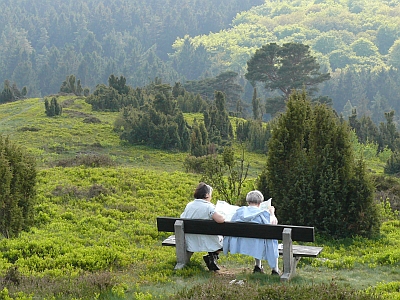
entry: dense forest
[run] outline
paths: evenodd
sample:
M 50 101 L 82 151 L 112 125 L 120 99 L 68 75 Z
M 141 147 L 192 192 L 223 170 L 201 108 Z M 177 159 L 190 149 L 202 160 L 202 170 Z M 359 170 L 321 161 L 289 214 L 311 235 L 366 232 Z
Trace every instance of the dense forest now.
M 139 0 L 132 1 L 122 0 L 105 1 L 101 0 L 89 1 L 12 1 L 2 0 L 0 4 L 0 28 L 1 33 L 0 60 L 0 81 L 9 80 L 20 86 L 27 86 L 29 96 L 46 95 L 58 92 L 61 83 L 67 75 L 74 74 L 81 79 L 83 85 L 93 89 L 98 83 L 106 83 L 110 73 L 122 74 L 128 78 L 128 83 L 134 86 L 141 86 L 157 76 L 171 82 L 183 79 L 182 71 L 173 69 L 167 55 L 173 51 L 172 45 L 178 36 L 207 34 L 227 28 L 237 13 L 248 9 L 263 2 L 262 0 L 224 0 L 216 2 L 209 0 L 169 0 L 165 1 Z
M 281 43 L 296 42 L 308 45 L 321 67 L 321 71 L 331 73 L 331 79 L 320 84 L 318 95 L 330 98 L 336 111 L 348 117 L 356 111 L 358 117 L 369 115 L 376 124 L 385 120 L 384 113 L 395 110 L 394 120 L 397 124 L 399 107 L 398 95 L 400 91 L 400 4 L 399 0 L 304 0 L 265 1 L 259 0 L 212 1 L 208 0 L 128 1 L 124 0 L 104 1 L 11 1 L 1 0 L 0 5 L 0 17 L 1 38 L 0 49 L 0 81 L 8 80 L 20 88 L 26 87 L 27 96 L 45 96 L 60 91 L 60 86 L 67 76 L 74 74 L 83 87 L 93 91 L 98 83 L 106 84 L 110 74 L 123 75 L 129 85 L 134 87 L 146 85 L 157 77 L 172 85 L 176 82 L 192 85 L 199 81 L 211 80 L 225 72 L 237 73 L 236 84 L 241 85 L 240 98 L 250 107 L 254 87 L 245 79 L 246 64 L 257 49 L 268 43 Z M 260 86 L 258 94 L 262 101 L 279 96 L 278 92 L 265 90 Z M 213 95 L 213 91 L 207 91 L 207 96 Z M 263 111 L 268 113 L 268 107 Z

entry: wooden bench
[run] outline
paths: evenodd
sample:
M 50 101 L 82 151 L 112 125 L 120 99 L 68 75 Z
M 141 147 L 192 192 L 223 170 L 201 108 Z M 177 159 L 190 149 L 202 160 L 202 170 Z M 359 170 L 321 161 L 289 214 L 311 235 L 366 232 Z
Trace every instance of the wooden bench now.
M 166 217 L 157 217 L 157 228 L 159 232 L 174 232 L 174 235 L 169 237 L 162 242 L 162 246 L 175 246 L 177 262 L 175 269 L 182 269 L 190 260 L 193 253 L 186 250 L 185 233 L 211 235 L 216 235 L 255 238 L 282 240 L 282 245 L 278 251 L 283 258 L 283 273 L 281 277 L 282 281 L 290 280 L 295 274 L 296 265 L 302 257 L 317 257 L 323 248 L 321 247 L 293 245 L 292 241 L 301 242 L 314 242 L 314 227 L 283 225 L 258 224 L 254 223 L 234 222 L 217 223 L 212 220 L 187 219 Z

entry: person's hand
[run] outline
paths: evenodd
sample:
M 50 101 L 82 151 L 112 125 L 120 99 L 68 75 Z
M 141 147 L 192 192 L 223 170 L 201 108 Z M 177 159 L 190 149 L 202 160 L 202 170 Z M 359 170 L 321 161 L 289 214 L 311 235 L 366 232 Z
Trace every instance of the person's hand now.
M 269 212 L 272 216 L 273 214 L 274 216 L 275 210 L 274 206 L 270 206 L 269 208 Z
M 275 211 L 275 210 L 274 206 L 270 206 L 269 210 L 270 216 L 270 224 L 277 225 L 278 223 L 278 221 L 274 213 Z
M 270 224 L 275 225 L 279 224 L 278 223 L 278 221 L 276 217 L 277 216 L 272 215 L 270 217 Z

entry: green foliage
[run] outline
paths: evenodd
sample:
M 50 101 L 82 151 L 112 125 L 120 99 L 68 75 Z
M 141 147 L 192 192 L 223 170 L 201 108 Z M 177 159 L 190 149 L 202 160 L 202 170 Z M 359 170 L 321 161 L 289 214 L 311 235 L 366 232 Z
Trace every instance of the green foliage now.
M 91 95 L 86 98 L 86 102 L 92 105 L 93 110 L 106 111 L 112 111 L 117 112 L 122 108 L 126 106 L 130 106 L 137 107 L 144 104 L 144 102 L 149 98 L 145 90 L 139 89 L 134 90 L 130 87 L 126 85 L 126 80 L 122 75 L 120 78 L 116 77 L 113 74 L 109 76 L 108 82 L 109 86 L 102 84 L 97 85 L 92 95 Z
M 106 155 L 88 154 L 84 155 L 77 155 L 76 157 L 72 158 L 63 159 L 56 162 L 55 161 L 55 166 L 60 167 L 68 167 L 81 166 L 81 165 L 89 167 L 103 167 L 114 166 L 116 165 L 115 161 L 113 161 L 111 157 Z
M 22 230 L 26 230 L 33 224 L 34 216 L 34 205 L 36 192 L 35 188 L 36 182 L 36 164 L 33 158 L 23 149 L 17 146 L 7 138 L 0 137 L 0 183 L 1 187 L 0 204 L 0 233 L 7 238 L 16 237 Z
M 331 77 L 329 73 L 320 73 L 320 66 L 317 62 L 315 57 L 312 56 L 308 46 L 300 43 L 286 43 L 281 46 L 275 43 L 271 43 L 263 46 L 255 52 L 254 56 L 247 62 L 247 72 L 245 76 L 254 86 L 256 82 L 262 82 L 267 90 L 278 90 L 283 93 L 284 97 L 287 99 L 293 90 L 306 88 L 311 93 L 317 90 L 317 85 L 322 82 L 327 80 Z M 280 105 L 284 107 L 284 101 Z
M 189 131 L 185 120 L 181 111 L 167 108 L 168 106 L 172 108 L 173 103 L 171 103 L 172 100 L 163 95 L 159 95 L 159 105 L 163 105 L 156 107 L 146 106 L 139 109 L 125 108 L 122 113 L 122 122 L 123 131 L 120 136 L 122 140 L 125 140 L 132 144 L 141 144 L 150 146 L 155 148 L 166 149 L 173 149 L 185 151 L 189 149 Z M 163 112 L 166 108 L 171 112 L 167 114 Z
M 350 45 L 352 49 L 357 56 L 367 57 L 374 56 L 378 53 L 378 48 L 369 40 L 365 38 L 360 38 Z
M 268 141 L 271 135 L 271 127 L 269 123 L 264 123 L 260 121 L 255 121 L 249 120 L 251 121 L 237 121 L 236 128 L 236 140 L 247 145 L 247 149 L 254 152 L 267 153 L 267 147 Z
M 370 236 L 376 234 L 379 227 L 379 221 L 373 200 L 373 187 L 368 177 L 363 160 L 355 161 L 347 124 L 340 123 L 331 109 L 324 105 L 318 104 L 313 107 L 304 92 L 291 94 L 286 113 L 280 116 L 273 129 L 273 133 L 269 143 L 269 149 L 266 168 L 266 176 L 269 187 L 260 187 L 260 190 L 269 190 L 271 198 L 276 199 L 277 214 L 281 223 L 315 226 L 318 233 L 336 237 L 350 237 L 356 235 Z
M 357 291 L 347 287 L 341 286 L 335 283 L 314 284 L 310 284 L 302 286 L 292 285 L 285 285 L 261 284 L 259 286 L 252 282 L 242 281 L 244 284 L 227 284 L 218 279 L 211 282 L 185 290 L 174 295 L 173 299 L 197 299 L 201 300 L 210 299 L 226 300 L 245 299 L 273 299 L 280 300 L 291 299 L 306 300 L 310 299 L 331 300 L 339 299 L 348 300 L 354 300 L 381 299 L 371 289 L 368 293 L 364 291 Z
M 253 261 L 251 257 L 221 255 L 221 264 L 227 269 L 219 274 L 210 274 L 205 268 L 201 253 L 195 253 L 188 267 L 180 271 L 174 271 L 175 251 L 172 247 L 162 247 L 161 242 L 170 233 L 158 233 L 155 224 L 156 216 L 179 216 L 187 202 L 192 199 L 193 189 L 200 180 L 200 175 L 182 173 L 182 163 L 188 153 L 163 151 L 141 146 L 122 145 L 112 125 L 117 113 L 93 111 L 84 100 L 69 96 L 58 97 L 64 106 L 63 115 L 59 118 L 46 118 L 43 113 L 43 101 L 39 99 L 30 99 L 5 104 L 0 107 L 1 131 L 8 134 L 16 144 L 23 145 L 36 156 L 41 166 L 37 176 L 35 211 L 35 226 L 13 239 L 0 239 L 0 290 L 4 289 L 4 277 L 9 273 L 21 283 L 17 286 L 11 283 L 7 287 L 9 296 L 16 299 L 18 293 L 28 299 L 59 299 L 115 299 L 141 297 L 163 298 L 170 297 L 175 299 L 177 291 L 188 291 L 194 286 L 209 294 L 219 289 L 248 297 L 259 290 L 260 286 L 276 289 L 280 286 L 279 279 L 267 275 L 259 277 L 252 274 Z M 372 240 L 361 238 L 342 240 L 322 240 L 317 232 L 317 245 L 324 246 L 324 250 L 318 259 L 302 259 L 297 268 L 297 277 L 286 288 L 295 290 L 310 296 L 304 289 L 312 282 L 314 286 L 330 283 L 338 284 L 338 291 L 344 288 L 356 290 L 362 293 L 367 286 L 380 287 L 380 281 L 388 284 L 386 300 L 396 293 L 390 286 L 398 281 L 399 224 L 386 205 L 383 213 L 379 205 L 377 212 L 391 221 L 383 223 L 379 238 Z M 84 166 L 78 167 L 54 168 L 52 163 L 68 158 L 78 161 L 82 158 L 96 159 L 96 156 L 113 159 L 119 166 L 91 168 Z M 260 172 L 264 155 L 248 152 L 245 159 L 251 163 L 245 189 Z M 396 193 L 396 177 L 378 185 L 381 192 L 384 185 Z M 201 114 L 185 115 L 185 119 L 191 124 L 194 118 L 201 120 Z M 97 117 L 102 123 L 83 123 L 88 116 Z M 244 280 L 246 286 L 228 285 L 232 279 Z M 373 166 L 379 178 L 383 166 Z M 213 200 L 223 199 L 215 189 Z M 314 291 L 317 296 L 328 289 L 322 288 Z M 259 298 L 263 297 L 265 290 L 261 288 Z M 208 286 L 213 287 L 212 291 L 206 291 Z M 11 274 L 17 266 L 18 273 Z
M 62 107 L 58 102 L 56 97 L 52 97 L 51 101 L 49 102 L 47 98 L 45 100 L 45 112 L 48 117 L 59 116 L 61 116 L 62 112 Z
M 399 39 L 394 42 L 394 44 L 390 47 L 389 52 L 389 62 L 393 67 L 398 68 L 400 67 L 400 39 Z
M 11 84 L 8 80 L 4 80 L 4 87 L 1 93 L 0 94 L 0 104 L 5 103 L 11 102 L 22 99 L 26 96 L 27 92 L 27 88 L 23 87 L 22 91 L 20 91 L 15 83 Z
M 197 157 L 205 155 L 209 154 L 208 153 L 208 146 L 209 142 L 208 137 L 208 132 L 207 132 L 203 122 L 201 122 L 199 126 L 195 118 L 193 123 L 191 132 L 190 141 L 190 155 Z
M 393 152 L 387 161 L 385 166 L 384 169 L 384 173 L 387 174 L 395 175 L 400 173 L 400 153 L 396 151 L 394 152 Z
M 197 94 L 199 94 L 206 98 L 211 99 L 215 96 L 215 91 L 219 91 L 225 94 L 225 97 L 229 111 L 234 111 L 237 101 L 240 100 L 241 94 L 243 90 L 242 86 L 238 84 L 238 78 L 239 74 L 235 72 L 231 71 L 226 71 L 213 78 L 206 78 L 201 80 L 193 81 L 189 81 L 184 84 L 184 88 L 188 91 Z
M 229 117 L 226 107 L 226 101 L 225 94 L 220 91 L 215 91 L 215 102 L 203 113 L 204 117 L 204 123 L 207 130 L 210 143 L 220 144 L 225 143 L 233 139 L 233 128 L 231 123 Z
M 67 76 L 65 82 L 64 80 L 60 88 L 60 92 L 63 93 L 72 93 L 77 96 L 81 96 L 83 91 L 83 88 L 82 88 L 80 79 L 79 78 L 76 82 L 76 78 L 75 75 L 70 75 L 68 76 Z
M 226 202 L 237 205 L 245 205 L 245 196 L 243 192 L 243 187 L 248 175 L 249 163 L 245 161 L 245 154 L 244 149 L 241 149 L 241 154 L 239 158 L 235 157 L 235 152 L 233 148 L 229 147 L 225 147 L 221 157 L 211 155 L 207 156 L 201 168 L 202 170 L 202 181 L 206 182 L 212 186 Z

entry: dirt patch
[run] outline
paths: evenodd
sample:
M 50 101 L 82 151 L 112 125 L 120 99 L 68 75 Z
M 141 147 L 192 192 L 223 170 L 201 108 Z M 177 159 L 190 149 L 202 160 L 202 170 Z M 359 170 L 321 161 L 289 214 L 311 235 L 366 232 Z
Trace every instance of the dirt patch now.
M 87 118 L 92 117 L 92 115 L 79 111 L 73 110 L 69 110 L 69 109 L 67 110 L 63 110 L 63 113 L 66 114 L 67 114 L 72 117 L 83 118 Z

